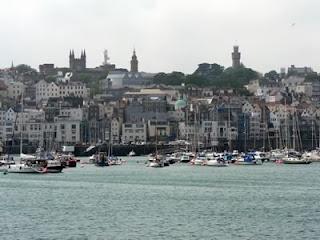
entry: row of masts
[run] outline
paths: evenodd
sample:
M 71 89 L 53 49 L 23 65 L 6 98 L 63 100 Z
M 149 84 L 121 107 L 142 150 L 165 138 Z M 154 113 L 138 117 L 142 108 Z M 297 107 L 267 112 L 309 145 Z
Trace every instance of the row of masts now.
M 301 151 L 303 148 L 302 139 L 299 121 L 296 111 L 294 111 L 290 120 L 290 125 L 289 122 L 287 108 L 285 103 L 285 115 L 284 124 L 280 122 L 278 127 L 273 129 L 274 135 L 270 137 L 270 132 L 268 127 L 266 115 L 266 109 L 264 105 L 262 115 L 262 130 L 263 134 L 262 141 L 262 148 L 265 152 L 266 148 L 270 150 L 274 149 L 292 149 Z M 193 138 L 192 151 L 197 151 L 199 148 L 199 124 L 201 121 L 201 117 L 198 107 L 192 110 L 194 111 L 194 121 L 193 125 L 194 129 Z M 313 118 L 311 121 L 311 148 L 314 149 L 318 147 L 320 148 L 320 122 L 318 125 L 318 134 L 317 134 L 315 121 Z M 227 128 L 227 132 L 228 150 L 230 151 L 234 150 L 232 144 L 231 117 L 231 108 L 229 104 L 228 111 Z M 247 151 L 247 144 L 248 138 L 249 126 L 246 120 L 244 122 L 244 150 Z M 188 109 L 186 109 L 186 139 L 188 143 L 189 139 L 189 130 L 190 130 Z M 253 135 L 253 149 L 257 148 L 256 142 L 257 140 L 255 135 Z

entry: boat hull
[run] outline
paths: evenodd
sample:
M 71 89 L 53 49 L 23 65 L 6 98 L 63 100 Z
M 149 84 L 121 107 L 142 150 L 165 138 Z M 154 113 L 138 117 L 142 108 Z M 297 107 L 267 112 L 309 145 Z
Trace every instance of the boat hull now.
M 45 168 L 35 168 L 22 165 L 14 165 L 16 166 L 12 166 L 8 167 L 7 172 L 10 173 L 18 173 L 25 174 L 29 173 L 34 174 L 40 174 L 47 173 L 47 169 Z
M 214 161 L 210 161 L 210 159 L 206 164 L 206 166 L 213 167 L 228 167 L 229 165 L 229 164 L 221 162 Z

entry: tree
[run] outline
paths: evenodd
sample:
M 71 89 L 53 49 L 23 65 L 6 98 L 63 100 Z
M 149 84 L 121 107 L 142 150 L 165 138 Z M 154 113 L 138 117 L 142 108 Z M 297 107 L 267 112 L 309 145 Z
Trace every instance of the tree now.
M 192 74 L 191 75 L 187 75 L 186 78 L 185 84 L 188 85 L 192 85 L 196 86 L 203 87 L 209 86 L 207 78 L 203 76 Z
M 156 84 L 174 85 L 180 85 L 185 82 L 185 77 L 184 73 L 180 72 L 173 72 L 168 74 L 161 72 L 163 73 L 159 73 L 154 76 L 153 81 Z
M 280 75 L 274 70 L 273 70 L 269 72 L 264 75 L 264 79 L 265 78 L 270 81 L 276 81 L 280 80 Z
M 38 72 L 30 66 L 25 64 L 19 64 L 21 65 L 17 65 L 15 68 L 16 71 L 21 74 L 24 73 Z

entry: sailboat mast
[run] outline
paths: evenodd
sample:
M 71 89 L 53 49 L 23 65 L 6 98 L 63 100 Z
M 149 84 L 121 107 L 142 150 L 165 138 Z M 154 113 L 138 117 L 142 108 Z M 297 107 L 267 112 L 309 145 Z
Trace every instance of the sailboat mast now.
M 23 98 L 23 93 L 22 91 L 21 100 L 21 112 L 20 127 L 20 156 L 23 152 L 23 132 L 22 134 L 23 130 L 23 115 L 24 109 L 23 104 L 24 104 L 23 100 L 24 96 Z
M 296 148 L 296 126 L 295 111 L 293 114 L 293 150 L 297 149 Z
M 314 145 L 313 142 L 313 130 L 314 126 L 313 121 L 313 117 L 312 119 L 311 122 L 312 120 L 311 125 L 311 148 L 312 150 Z
M 229 151 L 230 153 L 232 149 L 230 148 L 232 148 L 231 143 L 231 131 L 230 127 L 231 129 L 231 123 L 230 125 L 231 118 L 230 113 L 231 115 L 230 106 L 230 99 L 229 97 L 228 112 L 228 143 Z

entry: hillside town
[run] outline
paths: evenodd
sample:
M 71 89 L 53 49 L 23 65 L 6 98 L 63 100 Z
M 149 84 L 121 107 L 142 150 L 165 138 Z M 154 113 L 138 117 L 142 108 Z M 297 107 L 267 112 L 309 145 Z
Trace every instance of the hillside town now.
M 86 147 L 99 145 L 128 146 L 179 144 L 223 151 L 259 149 L 266 150 L 288 148 L 299 150 L 315 148 L 320 145 L 320 82 L 318 74 L 310 67 L 297 67 L 292 65 L 279 71 L 252 74 L 248 77 L 244 76 L 242 68 L 249 71 L 241 61 L 239 47 L 235 46 L 231 55 L 231 67 L 225 69 L 217 64 L 202 63 L 195 67 L 195 72 L 188 76 L 175 72 L 170 74 L 160 73 L 150 73 L 141 71 L 137 52 L 133 51 L 130 63 L 130 69 L 120 68 L 110 62 L 108 51 L 104 51 L 102 64 L 94 68 L 88 68 L 86 63 L 87 55 L 86 51 L 82 50 L 78 59 L 74 50 L 69 51 L 69 67 L 57 67 L 51 63 L 40 64 L 38 70 L 22 64 L 0 70 L 0 139 L 4 152 L 17 152 L 22 141 L 24 152 L 31 152 L 40 146 L 47 150 L 57 150 L 66 145 Z M 219 78 L 219 84 L 206 84 L 206 79 L 218 79 L 214 74 L 219 70 L 224 77 Z

